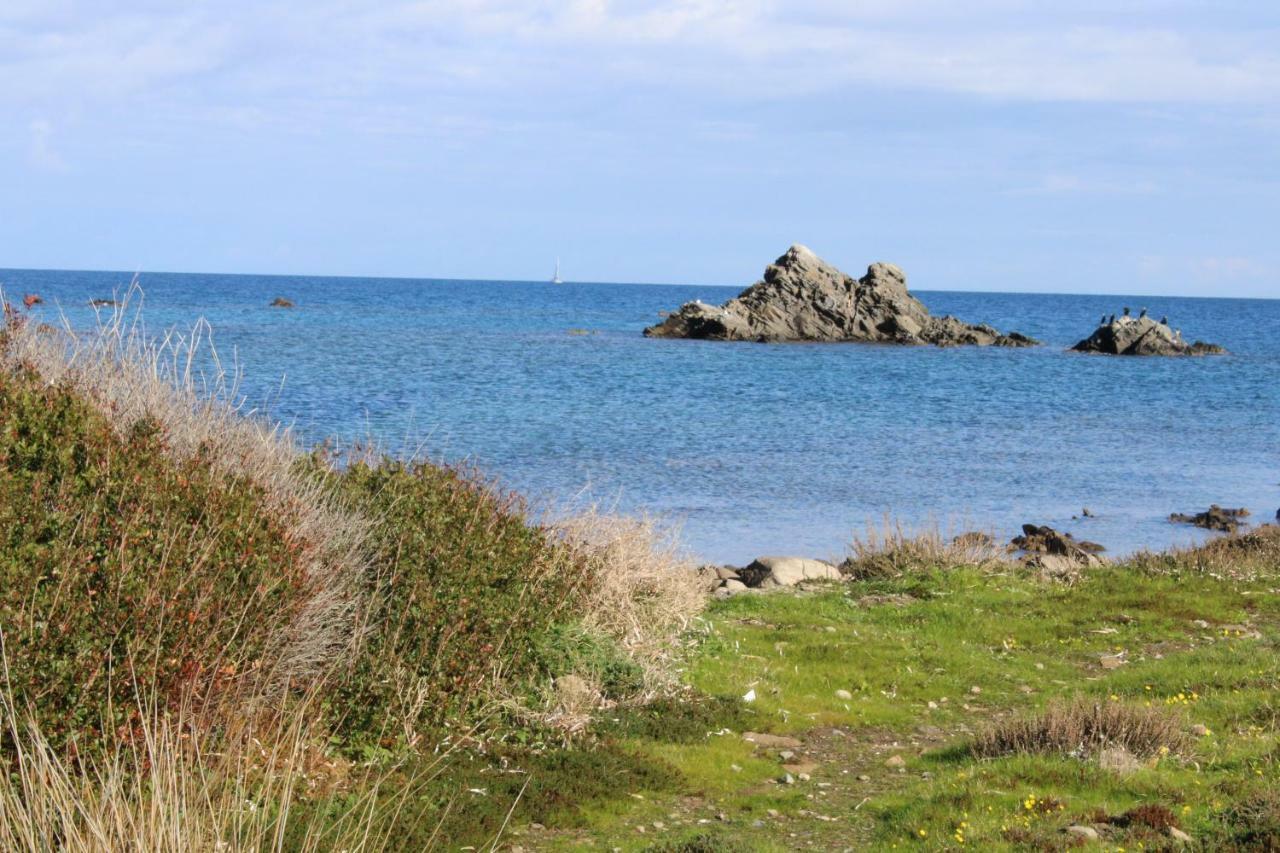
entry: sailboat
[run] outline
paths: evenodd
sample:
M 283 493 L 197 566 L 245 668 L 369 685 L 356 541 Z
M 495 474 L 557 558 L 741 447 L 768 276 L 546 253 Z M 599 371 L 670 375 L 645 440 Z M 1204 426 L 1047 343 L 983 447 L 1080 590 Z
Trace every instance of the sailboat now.
M 555 271 L 551 280 L 551 284 L 562 284 L 563 281 L 560 275 L 560 261 L 557 256 L 556 262 Z

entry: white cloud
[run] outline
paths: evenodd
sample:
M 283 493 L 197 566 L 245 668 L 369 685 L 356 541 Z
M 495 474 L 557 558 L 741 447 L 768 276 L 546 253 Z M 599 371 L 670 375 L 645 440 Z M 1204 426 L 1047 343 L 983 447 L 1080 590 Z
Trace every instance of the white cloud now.
M 535 85 L 587 89 L 615 86 L 672 87 L 726 98 L 834 93 L 853 88 L 910 89 L 1029 101 L 1153 102 L 1272 102 L 1280 98 L 1280 42 L 1275 32 L 1230 24 L 1230 14 L 1221 14 L 1213 31 L 1178 23 L 1177 2 L 1130 3 L 1126 15 L 1097 2 L 1048 9 L 1025 0 L 978 0 L 963 5 L 930 0 L 791 0 L 702 0 L 518 2 L 514 0 L 423 0 L 390 4 L 341 2 L 168 4 L 135 0 L 123 11 L 103 12 L 98 4 L 63 0 L 44 13 L 34 3 L 0 15 L 0 72 L 7 81 L 5 98 L 106 97 L 152 92 L 191 77 L 207 76 L 209 87 L 230 99 L 269 94 L 360 98 L 375 94 L 405 99 L 450 86 L 500 90 Z
M 35 168 L 41 171 L 52 172 L 65 172 L 69 170 L 68 164 L 55 149 L 52 142 L 53 127 L 51 123 L 44 119 L 37 119 L 30 122 L 28 129 L 29 133 L 28 144 L 28 162 Z

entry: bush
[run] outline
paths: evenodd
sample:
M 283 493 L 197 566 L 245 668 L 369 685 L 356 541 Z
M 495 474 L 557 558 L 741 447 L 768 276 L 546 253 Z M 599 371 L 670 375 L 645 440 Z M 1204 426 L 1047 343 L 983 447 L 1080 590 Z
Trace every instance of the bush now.
M 1143 758 L 1161 754 L 1162 750 L 1176 751 L 1185 747 L 1189 742 L 1180 717 L 1165 708 L 1142 707 L 1115 701 L 1100 702 L 1078 699 L 1072 702 L 1053 702 L 1037 715 L 998 723 L 977 738 L 971 749 L 977 757 L 991 758 L 1017 754 L 1048 753 L 1086 757 L 1108 747 L 1122 747 L 1136 757 Z
M 144 704 L 216 703 L 229 694 L 260 690 L 279 669 L 284 651 L 281 629 L 297 620 L 312 591 L 303 556 L 308 546 L 264 507 L 262 489 L 246 479 L 214 472 L 204 450 L 180 464 L 165 456 L 166 428 L 152 419 L 139 420 L 123 435 L 67 387 L 45 385 L 30 371 L 0 373 L 0 616 L 9 685 L 20 708 L 30 708 L 45 737 L 58 749 L 77 741 L 83 747 L 134 726 Z
M 491 489 L 463 472 L 430 464 L 384 461 L 352 463 L 345 471 L 324 474 L 338 494 L 370 518 L 369 549 L 376 571 L 369 586 L 371 628 L 360 656 L 332 689 L 332 708 L 341 718 L 349 739 L 369 736 L 417 744 L 425 734 L 482 706 L 499 682 L 525 680 L 542 669 L 538 656 L 560 624 L 573 618 L 591 581 L 589 568 L 539 527 L 529 524 L 519 499 Z

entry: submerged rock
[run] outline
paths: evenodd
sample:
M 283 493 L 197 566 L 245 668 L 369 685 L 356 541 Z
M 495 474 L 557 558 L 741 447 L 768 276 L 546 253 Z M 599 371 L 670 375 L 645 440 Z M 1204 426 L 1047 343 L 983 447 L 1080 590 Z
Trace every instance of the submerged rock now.
M 1230 533 L 1236 532 L 1243 523 L 1242 519 L 1251 515 L 1246 508 L 1223 508 L 1215 504 L 1205 511 L 1191 515 L 1176 513 L 1170 515 L 1169 520 L 1175 523 L 1185 523 L 1206 529 Z
M 1186 356 L 1225 354 L 1226 350 L 1220 346 L 1199 341 L 1188 343 L 1182 339 L 1181 331 L 1172 329 L 1165 320 L 1157 322 L 1144 314 L 1137 317 L 1126 315 L 1105 318 L 1090 336 L 1071 347 L 1073 351 L 1115 355 Z
M 988 325 L 970 325 L 950 316 L 932 317 L 922 303 L 908 292 L 904 271 L 889 263 L 874 263 L 861 279 L 855 279 L 819 258 L 809 248 L 796 244 L 766 269 L 763 279 L 720 307 L 696 301 L 685 304 L 661 323 L 645 329 L 645 336 L 715 340 L 776 342 L 795 341 L 826 342 L 868 342 L 913 345 L 1031 346 L 1039 342 L 1018 333 L 1003 334 Z

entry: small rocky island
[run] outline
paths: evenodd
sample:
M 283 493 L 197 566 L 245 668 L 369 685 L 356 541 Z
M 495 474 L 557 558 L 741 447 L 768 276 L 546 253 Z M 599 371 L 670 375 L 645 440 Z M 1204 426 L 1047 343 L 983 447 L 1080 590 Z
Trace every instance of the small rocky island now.
M 860 280 L 819 259 L 809 248 L 796 244 L 766 269 L 763 279 L 720 307 L 696 301 L 685 304 L 661 323 L 645 329 L 645 336 L 733 341 L 784 342 L 856 342 L 946 346 L 963 345 L 1019 347 L 1035 345 L 1039 342 L 1018 333 L 1003 334 L 988 325 L 970 325 L 950 316 L 932 317 L 925 306 L 908 292 L 904 271 L 889 263 L 874 263 Z
M 1121 316 L 1103 317 L 1092 335 L 1071 347 L 1073 351 L 1114 355 L 1159 356 L 1193 356 L 1217 354 L 1225 354 L 1226 350 L 1220 346 L 1199 341 L 1188 343 L 1183 340 L 1180 330 L 1170 328 L 1167 318 L 1163 318 L 1158 322 L 1147 316 L 1145 309 L 1136 317 L 1130 316 L 1129 309 L 1125 308 Z

